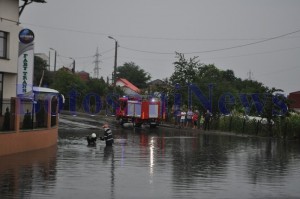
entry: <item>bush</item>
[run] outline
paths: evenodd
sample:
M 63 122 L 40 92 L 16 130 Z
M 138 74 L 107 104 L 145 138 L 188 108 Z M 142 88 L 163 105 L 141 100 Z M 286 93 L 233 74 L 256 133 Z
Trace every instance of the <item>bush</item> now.
M 240 116 L 234 115 L 232 116 L 223 116 L 219 118 L 215 122 L 214 129 L 222 131 L 226 131 L 244 134 L 263 136 L 270 136 L 267 124 L 263 124 L 260 120 L 256 119 L 247 119 Z M 274 123 L 272 127 L 273 136 L 286 139 L 300 139 L 300 114 L 292 114 L 287 117 L 278 117 L 274 119 Z

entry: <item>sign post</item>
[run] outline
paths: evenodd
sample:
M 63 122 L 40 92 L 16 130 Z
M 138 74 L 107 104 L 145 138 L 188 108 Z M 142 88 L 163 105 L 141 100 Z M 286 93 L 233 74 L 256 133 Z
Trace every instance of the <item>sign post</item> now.
M 34 61 L 34 45 L 33 41 L 34 39 L 34 35 L 32 31 L 28 29 L 22 29 L 19 34 L 19 38 L 20 42 L 19 43 L 19 48 L 18 69 L 17 90 L 17 95 L 24 94 L 32 90 L 33 82 Z

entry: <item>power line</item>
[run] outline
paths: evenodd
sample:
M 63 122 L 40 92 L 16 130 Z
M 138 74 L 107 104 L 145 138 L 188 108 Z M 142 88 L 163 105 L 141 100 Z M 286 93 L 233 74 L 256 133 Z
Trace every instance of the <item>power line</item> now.
M 270 72 L 259 74 L 257 76 L 271 75 L 272 74 L 281 73 L 296 69 L 300 69 L 300 67 L 298 66 L 293 66 L 295 67 L 291 67 L 278 70 Z
M 217 57 L 205 58 L 201 58 L 204 59 L 220 59 L 233 58 L 244 57 L 256 55 L 261 55 L 275 53 L 285 51 L 297 49 L 299 49 L 300 47 L 292 47 L 292 48 L 276 49 L 278 50 L 268 51 L 260 52 L 252 53 L 237 55 L 229 56 Z
M 115 50 L 115 48 L 111 48 L 111 49 L 106 50 L 102 52 L 100 52 L 101 54 L 102 55 L 114 50 Z
M 254 41 L 261 40 L 266 40 L 270 38 L 186 38 L 158 37 L 144 36 L 132 35 L 118 34 L 104 33 L 100 32 L 86 31 L 82 30 L 65 28 L 49 26 L 44 25 L 40 25 L 24 22 L 21 24 L 33 26 L 41 28 L 50 29 L 56 30 L 63 31 L 87 34 L 96 35 L 101 35 L 105 36 L 112 35 L 118 37 L 128 38 L 141 39 L 157 40 L 182 41 L 251 41 L 256 40 Z M 289 37 L 292 38 L 300 38 L 298 37 Z
M 273 40 L 290 35 L 300 32 L 300 30 L 298 30 L 291 32 L 287 33 L 277 36 L 269 38 L 254 42 L 244 44 L 228 47 L 216 49 L 200 51 L 196 52 L 180 52 L 183 54 L 198 54 L 214 52 L 229 50 L 239 48 L 248 46 L 257 44 L 262 43 Z M 174 54 L 174 51 L 173 53 L 169 52 L 164 52 L 150 51 L 134 49 L 122 46 L 119 47 L 121 48 L 132 51 L 144 53 L 157 54 Z

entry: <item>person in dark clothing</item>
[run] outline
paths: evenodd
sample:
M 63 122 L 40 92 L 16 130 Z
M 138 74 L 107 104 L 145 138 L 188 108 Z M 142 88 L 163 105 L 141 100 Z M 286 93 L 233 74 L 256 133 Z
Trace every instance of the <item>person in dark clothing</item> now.
M 7 106 L 6 111 L 4 118 L 3 126 L 3 130 L 6 131 L 10 130 L 10 114 L 9 109 Z
M 114 142 L 114 141 L 111 129 L 109 128 L 108 124 L 104 124 L 102 127 L 104 130 L 104 137 L 100 137 L 101 140 L 105 140 L 106 144 L 106 146 L 112 146 Z
M 96 142 L 97 138 L 95 133 L 90 134 L 92 135 L 87 136 L 88 147 L 89 146 L 95 146 L 96 144 Z
M 204 115 L 204 130 L 209 130 L 210 127 L 209 126 L 211 115 L 210 111 L 208 109 L 207 111 Z

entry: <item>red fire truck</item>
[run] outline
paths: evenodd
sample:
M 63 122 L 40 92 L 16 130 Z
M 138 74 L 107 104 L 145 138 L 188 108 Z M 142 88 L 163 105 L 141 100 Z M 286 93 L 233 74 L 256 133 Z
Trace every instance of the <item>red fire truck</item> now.
M 147 124 L 151 126 L 149 127 L 154 127 L 158 126 L 165 115 L 161 110 L 165 110 L 163 109 L 162 109 L 160 100 L 157 98 L 143 98 L 125 97 L 126 96 L 119 98 L 119 106 L 116 110 L 116 119 L 119 120 L 120 124 L 122 125 L 125 123 L 133 123 L 134 127 L 139 127 L 143 124 Z

